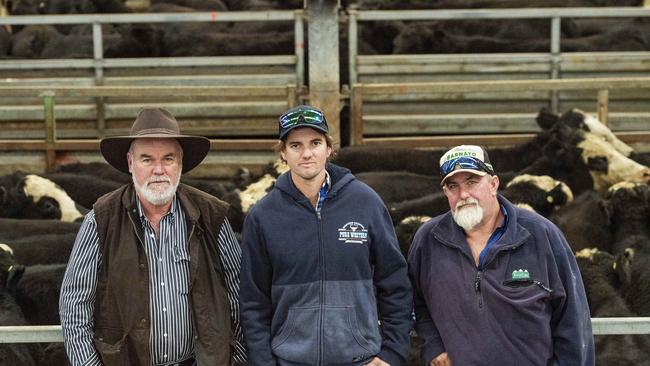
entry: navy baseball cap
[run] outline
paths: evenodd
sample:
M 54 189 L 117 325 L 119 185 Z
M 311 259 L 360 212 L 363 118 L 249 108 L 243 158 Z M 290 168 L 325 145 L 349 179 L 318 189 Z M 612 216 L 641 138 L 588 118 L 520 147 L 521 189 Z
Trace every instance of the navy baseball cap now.
M 280 116 L 279 121 L 279 139 L 283 139 L 288 133 L 295 128 L 302 127 L 309 127 L 324 133 L 328 134 L 328 126 L 323 112 L 320 110 L 314 107 L 306 105 L 300 105 L 287 111 Z

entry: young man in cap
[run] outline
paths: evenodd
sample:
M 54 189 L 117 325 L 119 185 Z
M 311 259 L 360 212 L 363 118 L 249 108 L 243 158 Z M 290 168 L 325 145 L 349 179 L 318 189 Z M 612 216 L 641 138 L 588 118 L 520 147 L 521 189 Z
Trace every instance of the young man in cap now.
M 160 108 L 144 108 L 137 116 L 129 135 L 102 139 L 100 146 L 101 153 L 109 164 L 134 178 L 132 182 L 100 198 L 82 224 L 72 251 L 61 289 L 60 314 L 66 349 L 72 365 L 218 365 L 227 366 L 246 363 L 238 317 L 238 293 L 241 251 L 226 217 L 228 205 L 214 197 L 179 182 L 181 174 L 190 171 L 202 161 L 210 149 L 210 141 L 202 137 L 181 135 L 177 121 L 168 111 Z
M 580 274 L 572 251 L 559 229 L 540 215 L 513 205 L 497 193 L 499 182 L 485 150 L 480 147 L 463 145 L 449 150 L 440 160 L 441 184 L 452 211 L 432 219 L 421 227 L 415 235 L 409 254 L 409 272 L 414 288 L 416 332 L 424 341 L 420 359 L 426 365 L 594 365 L 594 346 L 588 306 Z
M 274 188 L 250 210 L 244 224 L 242 250 L 241 300 L 242 321 L 250 366 L 295 365 L 400 365 L 407 356 L 409 348 L 409 332 L 411 328 L 412 296 L 405 260 L 401 255 L 388 211 L 376 193 L 353 176 L 350 171 L 327 162 L 332 152 L 332 141 L 324 115 L 320 110 L 307 106 L 299 106 L 284 113 L 279 120 L 279 153 L 291 170 L 279 177 Z

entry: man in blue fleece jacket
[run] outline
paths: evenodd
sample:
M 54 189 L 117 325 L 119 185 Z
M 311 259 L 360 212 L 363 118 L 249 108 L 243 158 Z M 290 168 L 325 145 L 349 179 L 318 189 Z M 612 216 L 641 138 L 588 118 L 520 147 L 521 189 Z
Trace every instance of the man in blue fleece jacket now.
M 409 352 L 409 334 L 412 324 L 412 293 L 405 260 L 400 252 L 390 217 L 378 194 L 357 179 L 348 170 L 326 162 L 332 151 L 332 141 L 324 115 L 320 110 L 307 106 L 299 106 L 284 113 L 280 118 L 278 151 L 291 170 L 279 177 L 274 188 L 250 210 L 245 220 L 243 232 L 240 304 L 244 336 L 249 352 L 249 365 L 257 366 L 290 365 L 351 365 L 392 366 L 401 365 Z
M 468 365 L 595 365 L 594 344 L 586 295 L 573 253 L 559 229 L 540 215 L 513 205 L 497 193 L 499 181 L 484 149 L 471 145 L 462 145 L 449 150 L 440 160 L 441 183 L 452 211 L 429 220 L 416 233 L 409 254 L 409 272 L 414 288 L 417 335 L 424 340 L 421 356 L 422 364 L 431 366 Z

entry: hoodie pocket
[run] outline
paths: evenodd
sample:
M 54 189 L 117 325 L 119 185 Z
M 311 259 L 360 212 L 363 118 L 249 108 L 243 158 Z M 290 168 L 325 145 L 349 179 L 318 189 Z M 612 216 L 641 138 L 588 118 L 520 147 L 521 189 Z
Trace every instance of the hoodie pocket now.
M 322 319 L 322 343 L 319 340 L 320 331 L 319 326 L 321 306 L 314 307 L 290 308 L 287 320 L 273 340 L 272 345 L 273 352 L 278 358 L 297 363 L 317 364 L 320 345 L 322 345 L 322 363 L 326 365 L 349 364 L 366 360 L 380 352 L 378 343 L 375 348 L 364 336 L 358 324 L 353 306 L 327 306 L 323 308 Z
M 318 359 L 318 325 L 320 310 L 318 305 L 313 307 L 296 307 L 289 309 L 286 321 L 273 339 L 271 345 L 274 355 L 280 359 L 292 362 L 299 363 L 316 364 Z
M 365 360 L 375 355 L 379 352 L 379 343 L 374 348 L 372 343 L 365 338 L 362 334 L 370 334 L 371 331 L 378 332 L 378 329 L 362 332 L 353 306 L 332 306 L 324 308 L 323 333 L 323 363 L 326 365 L 337 365 L 342 364 L 347 365 Z

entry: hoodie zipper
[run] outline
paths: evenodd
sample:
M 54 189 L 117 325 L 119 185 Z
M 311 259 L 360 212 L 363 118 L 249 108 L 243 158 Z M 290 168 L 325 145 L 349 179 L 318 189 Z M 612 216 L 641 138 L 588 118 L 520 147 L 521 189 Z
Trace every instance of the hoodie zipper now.
M 319 323 L 319 344 L 318 361 L 318 365 L 321 365 L 323 361 L 323 351 L 324 325 L 323 327 L 324 319 L 324 312 L 325 290 L 325 263 L 324 246 L 322 228 L 322 219 L 321 215 L 320 210 L 316 210 L 316 215 L 318 226 L 319 253 L 321 268 L 320 291 L 320 300 Z

